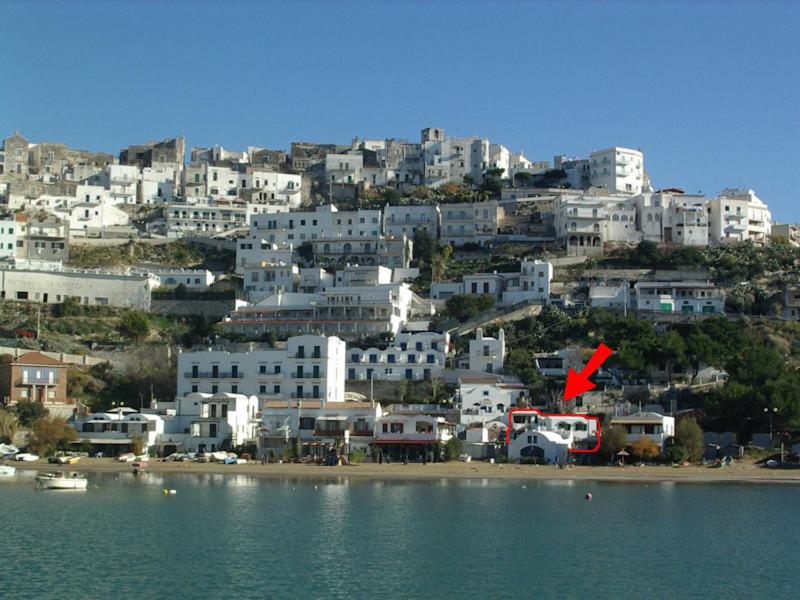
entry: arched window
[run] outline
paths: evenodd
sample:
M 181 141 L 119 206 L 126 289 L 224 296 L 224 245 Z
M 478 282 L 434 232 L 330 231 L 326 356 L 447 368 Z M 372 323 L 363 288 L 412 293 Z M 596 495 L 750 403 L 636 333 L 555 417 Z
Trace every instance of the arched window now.
M 592 211 L 592 215 L 593 217 L 597 217 L 598 213 L 597 209 L 593 209 Z
M 571 230 L 574 231 L 577 229 L 577 226 L 575 222 L 572 222 L 570 226 Z
M 348 254 L 352 252 L 352 247 L 350 243 L 345 243 L 343 248 L 343 252 L 346 254 Z
M 599 232 L 600 227 L 598 226 L 600 225 L 595 223 L 593 226 L 594 233 L 595 232 Z

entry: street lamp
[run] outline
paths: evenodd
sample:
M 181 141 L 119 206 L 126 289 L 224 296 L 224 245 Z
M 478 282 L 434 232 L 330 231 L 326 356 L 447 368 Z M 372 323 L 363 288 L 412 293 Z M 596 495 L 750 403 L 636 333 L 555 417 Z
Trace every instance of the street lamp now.
M 770 447 L 773 443 L 773 415 L 777 413 L 778 411 L 777 407 L 769 408 L 764 407 L 763 412 L 769 415 L 769 433 Z

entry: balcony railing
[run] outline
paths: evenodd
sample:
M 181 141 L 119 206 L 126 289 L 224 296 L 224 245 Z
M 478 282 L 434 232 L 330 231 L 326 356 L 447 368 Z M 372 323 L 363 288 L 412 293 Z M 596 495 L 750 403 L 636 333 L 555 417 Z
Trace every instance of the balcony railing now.
M 41 377 L 28 377 L 26 378 L 19 378 L 16 383 L 16 385 L 55 385 L 59 382 L 57 378 L 52 379 Z
M 314 435 L 320 437 L 343 437 L 346 430 L 345 428 L 326 429 L 314 428 Z
M 245 375 L 241 372 L 236 372 L 236 373 L 224 371 L 214 372 L 193 372 L 185 372 L 185 377 L 195 379 L 243 379 Z
M 290 377 L 294 379 L 322 379 L 322 373 L 304 372 L 294 372 L 290 373 Z

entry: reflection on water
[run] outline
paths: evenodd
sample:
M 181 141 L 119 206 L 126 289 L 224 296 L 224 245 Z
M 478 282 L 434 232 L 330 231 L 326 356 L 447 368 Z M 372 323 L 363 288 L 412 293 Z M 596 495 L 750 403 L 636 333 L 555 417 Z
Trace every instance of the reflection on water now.
M 616 484 L 583 481 L 505 482 L 487 479 L 418 481 L 351 479 L 273 479 L 223 474 L 88 473 L 91 489 L 81 494 L 38 493 L 33 479 L 38 470 L 23 469 L 16 477 L 0 480 L 0 509 L 6 540 L 14 540 L 0 565 L 3 598 L 48 597 L 76 598 L 130 596 L 159 599 L 175 595 L 188 598 L 253 597 L 278 598 L 471 598 L 506 597 L 510 585 L 519 597 L 644 597 L 700 597 L 792 597 L 797 577 L 779 561 L 760 560 L 764 556 L 792 556 L 800 520 L 795 508 L 798 488 L 779 486 Z M 765 507 L 780 518 L 765 518 Z M 163 495 L 162 489 L 176 489 L 176 495 Z M 593 502 L 584 500 L 587 490 L 593 493 Z M 574 577 L 577 565 L 585 576 Z

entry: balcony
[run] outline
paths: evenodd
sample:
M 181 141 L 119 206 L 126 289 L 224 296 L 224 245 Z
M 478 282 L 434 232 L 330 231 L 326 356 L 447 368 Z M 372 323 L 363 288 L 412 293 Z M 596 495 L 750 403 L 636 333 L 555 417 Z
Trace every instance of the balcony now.
M 322 374 L 318 373 L 300 372 L 294 372 L 290 374 L 290 378 L 295 379 L 311 380 L 312 379 L 322 379 Z
M 185 372 L 184 375 L 186 378 L 197 379 L 243 379 L 245 375 L 241 372 L 235 372 L 237 373 L 223 371 L 215 372 L 199 372 Z
M 344 428 L 336 428 L 332 429 L 320 428 L 314 428 L 314 435 L 318 437 L 344 437 L 345 431 L 348 429 Z
M 16 386 L 39 385 L 57 385 L 58 381 L 58 378 L 51 379 L 43 377 L 29 377 L 25 378 L 20 378 L 16 380 Z

